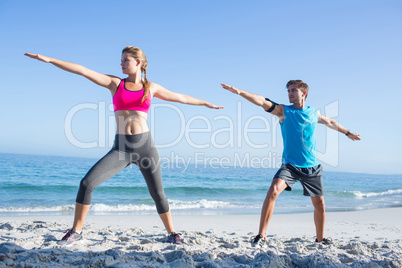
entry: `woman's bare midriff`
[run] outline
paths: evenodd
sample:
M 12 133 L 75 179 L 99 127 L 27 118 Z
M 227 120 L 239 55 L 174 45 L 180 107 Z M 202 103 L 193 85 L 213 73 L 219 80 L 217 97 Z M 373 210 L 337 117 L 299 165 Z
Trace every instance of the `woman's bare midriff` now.
M 120 110 L 122 111 L 117 111 L 115 112 L 115 116 L 117 127 L 117 134 L 130 135 L 140 134 L 141 133 L 148 132 L 149 130 L 147 123 L 147 113 L 139 111 L 125 110 Z

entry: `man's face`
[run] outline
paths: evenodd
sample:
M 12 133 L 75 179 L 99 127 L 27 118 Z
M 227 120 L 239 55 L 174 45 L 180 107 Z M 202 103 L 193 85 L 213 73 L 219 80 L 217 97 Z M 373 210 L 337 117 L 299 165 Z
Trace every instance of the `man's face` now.
M 295 85 L 290 85 L 288 88 L 288 92 L 289 102 L 292 103 L 297 103 L 301 101 L 304 97 L 304 93 L 299 89 L 297 85 L 293 84 Z

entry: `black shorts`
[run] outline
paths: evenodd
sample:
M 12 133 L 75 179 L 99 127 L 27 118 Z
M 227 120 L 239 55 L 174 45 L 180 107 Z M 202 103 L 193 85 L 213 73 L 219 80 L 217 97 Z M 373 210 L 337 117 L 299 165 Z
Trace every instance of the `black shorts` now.
M 286 183 L 288 187 L 284 190 L 291 191 L 293 186 L 296 181 L 300 181 L 302 185 L 303 189 L 303 195 L 308 196 L 324 196 L 324 188 L 322 176 L 322 169 L 321 165 L 313 167 L 307 168 L 303 168 L 297 167 L 291 164 L 283 164 L 277 172 L 274 177 L 274 179 L 277 178 L 283 179 Z

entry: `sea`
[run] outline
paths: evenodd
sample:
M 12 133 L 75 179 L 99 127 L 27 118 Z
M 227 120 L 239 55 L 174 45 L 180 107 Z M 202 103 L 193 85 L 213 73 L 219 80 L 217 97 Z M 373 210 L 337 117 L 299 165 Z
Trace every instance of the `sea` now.
M 235 167 L 214 167 L 190 165 L 186 168 L 172 165 L 162 168 L 163 184 L 173 214 L 195 215 L 226 215 L 259 214 L 276 169 Z M 0 158 L 0 216 L 32 215 L 45 214 L 55 215 L 74 214 L 75 199 L 80 181 L 97 159 L 54 156 L 7 154 L 1 153 Z M 366 210 L 381 208 L 402 207 L 402 175 L 361 174 L 324 171 L 326 212 Z M 89 213 L 94 215 L 147 214 L 157 213 L 144 180 L 136 165 L 131 165 L 124 170 L 95 189 L 93 193 L 92 205 Z M 310 198 L 304 196 L 301 184 L 297 183 L 292 191 L 284 191 L 277 200 L 274 213 L 300 213 L 313 211 Z

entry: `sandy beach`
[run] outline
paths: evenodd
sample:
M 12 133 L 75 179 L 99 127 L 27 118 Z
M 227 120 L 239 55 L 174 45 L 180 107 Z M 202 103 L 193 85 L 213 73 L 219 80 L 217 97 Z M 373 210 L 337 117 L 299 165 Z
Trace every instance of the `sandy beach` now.
M 314 242 L 314 227 L 312 213 L 288 214 L 275 214 L 268 229 L 267 238 L 269 247 L 261 249 L 250 247 L 249 238 L 258 230 L 259 215 L 173 215 L 176 231 L 181 232 L 186 243 L 182 245 L 172 245 L 166 242 L 167 236 L 157 215 L 88 215 L 84 231 L 84 240 L 63 248 L 57 245 L 57 240 L 63 236 L 63 232 L 71 226 L 72 215 L 54 216 L 50 215 L 2 217 L 0 221 L 0 267 L 178 267 L 402 267 L 402 207 L 349 212 L 327 212 L 326 236 L 333 238 L 333 245 L 324 245 Z

